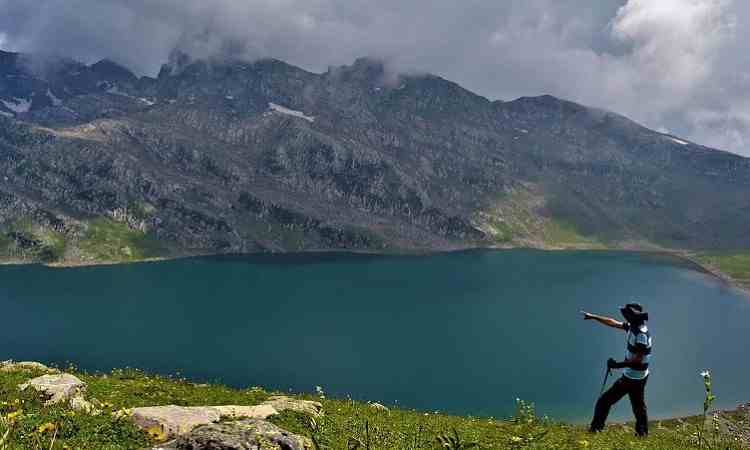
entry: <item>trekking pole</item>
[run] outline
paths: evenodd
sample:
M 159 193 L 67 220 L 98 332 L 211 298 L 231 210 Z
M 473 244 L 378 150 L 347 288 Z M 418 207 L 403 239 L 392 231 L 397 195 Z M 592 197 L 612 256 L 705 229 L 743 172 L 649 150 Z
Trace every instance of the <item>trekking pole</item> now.
M 611 370 L 608 366 L 605 375 L 604 380 L 601 387 L 599 397 L 601 397 L 603 393 L 607 383 L 609 377 L 611 372 Z

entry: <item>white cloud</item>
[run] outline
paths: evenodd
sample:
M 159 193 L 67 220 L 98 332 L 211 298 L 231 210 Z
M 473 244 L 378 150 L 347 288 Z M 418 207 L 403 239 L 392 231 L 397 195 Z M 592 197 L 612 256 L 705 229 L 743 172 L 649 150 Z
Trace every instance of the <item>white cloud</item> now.
M 689 95 L 692 90 L 711 76 L 718 49 L 729 36 L 733 28 L 731 18 L 727 14 L 728 1 L 723 0 L 632 0 L 619 11 L 613 25 L 613 35 L 633 45 L 632 63 L 639 68 L 639 73 L 642 78 L 651 80 L 667 91 L 680 95 Z

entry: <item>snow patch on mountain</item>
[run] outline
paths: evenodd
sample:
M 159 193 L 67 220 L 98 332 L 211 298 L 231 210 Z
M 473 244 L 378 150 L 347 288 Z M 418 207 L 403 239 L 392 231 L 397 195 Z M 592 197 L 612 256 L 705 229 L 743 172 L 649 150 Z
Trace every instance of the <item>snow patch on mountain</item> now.
M 315 117 L 306 115 L 301 111 L 293 110 L 277 104 L 272 102 L 269 103 L 269 108 L 273 111 L 283 114 L 304 119 L 312 123 L 315 119 Z
M 125 92 L 121 91 L 116 84 L 114 84 L 106 90 L 107 93 L 120 96 L 128 97 L 132 98 L 132 96 L 131 96 Z
M 46 94 L 54 106 L 59 106 L 63 104 L 62 100 L 56 97 L 48 87 Z
M 672 137 L 669 138 L 669 139 L 674 142 L 681 145 L 689 145 L 689 143 L 685 141 Z
M 155 102 L 147 98 L 143 97 L 135 97 L 119 89 L 117 84 L 106 82 L 102 82 L 98 87 L 108 87 L 105 91 L 106 93 L 140 101 L 142 103 L 148 106 L 152 106 L 155 105 Z

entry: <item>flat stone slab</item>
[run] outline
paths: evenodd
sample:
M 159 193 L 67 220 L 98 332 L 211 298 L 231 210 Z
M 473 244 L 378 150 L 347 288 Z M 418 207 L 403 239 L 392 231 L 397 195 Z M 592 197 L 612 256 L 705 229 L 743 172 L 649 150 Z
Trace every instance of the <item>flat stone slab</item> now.
M 195 427 L 219 421 L 221 416 L 218 410 L 210 407 L 184 407 L 172 405 L 166 406 L 146 407 L 134 408 L 132 411 L 131 419 L 136 425 L 145 430 L 155 427 L 160 428 L 164 433 L 167 438 L 173 438 L 180 435 L 188 433 Z
M 189 433 L 179 437 L 175 441 L 153 449 L 206 450 L 241 450 L 245 449 L 264 450 L 307 450 L 312 449 L 312 442 L 307 438 L 286 431 L 268 422 L 257 419 L 247 419 L 238 421 L 218 423 L 198 426 Z
M 280 412 L 272 406 L 267 404 L 259 404 L 261 405 L 249 406 L 219 406 L 211 407 L 219 413 L 221 417 L 234 418 L 245 418 L 264 419 L 277 414 Z
M 264 420 L 285 410 L 291 410 L 315 416 L 319 415 L 323 406 L 317 402 L 298 400 L 283 396 L 272 397 L 262 404 L 251 406 L 228 405 L 222 406 L 206 406 L 188 407 L 171 405 L 133 408 L 131 418 L 136 425 L 145 430 L 156 427 L 161 429 L 168 440 L 189 433 L 198 426 L 216 423 L 223 418 Z
M 322 411 L 322 404 L 318 402 L 313 401 L 293 399 L 293 398 L 286 396 L 272 396 L 262 404 L 273 406 L 276 410 L 280 412 L 289 410 L 307 414 L 311 416 L 318 416 Z
M 46 404 L 49 405 L 69 401 L 73 398 L 82 396 L 86 388 L 86 384 L 78 378 L 69 374 L 65 373 L 61 374 L 45 375 L 34 378 L 18 386 L 21 391 L 31 388 L 45 396 L 47 400 Z

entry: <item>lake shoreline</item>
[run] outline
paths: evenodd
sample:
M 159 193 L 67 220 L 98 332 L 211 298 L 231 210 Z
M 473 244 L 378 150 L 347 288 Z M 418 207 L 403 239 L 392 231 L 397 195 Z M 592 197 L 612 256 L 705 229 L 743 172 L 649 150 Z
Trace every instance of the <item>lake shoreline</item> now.
M 674 250 L 632 247 L 628 248 L 609 248 L 578 246 L 563 247 L 555 246 L 543 246 L 539 247 L 529 246 L 507 246 L 455 246 L 442 249 L 423 249 L 388 251 L 333 249 L 317 249 L 295 252 L 261 252 L 239 253 L 220 253 L 208 252 L 188 253 L 169 256 L 123 261 L 89 260 L 68 260 L 51 263 L 14 259 L 0 260 L 0 266 L 41 265 L 46 267 L 63 269 L 72 268 L 101 267 L 159 262 L 208 257 L 231 256 L 239 257 L 246 256 L 263 256 L 299 254 L 303 255 L 326 254 L 342 254 L 384 256 L 427 256 L 469 251 L 492 250 L 536 250 L 544 252 L 580 251 L 601 252 L 609 251 L 613 252 L 634 253 L 670 257 L 683 262 L 694 270 L 716 278 L 727 285 L 740 290 L 750 296 L 750 285 L 741 282 L 714 266 L 702 262 L 697 259 L 695 253 L 684 250 Z
M 687 253 L 679 253 L 674 255 L 687 262 L 697 270 L 715 278 L 727 285 L 737 289 L 749 295 L 750 295 L 750 284 L 741 282 L 730 275 L 722 271 L 718 267 L 699 261 L 693 254 Z

